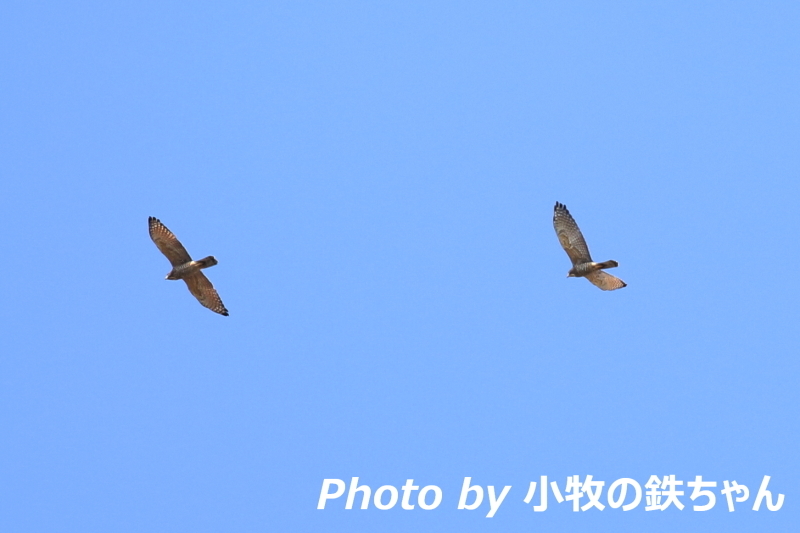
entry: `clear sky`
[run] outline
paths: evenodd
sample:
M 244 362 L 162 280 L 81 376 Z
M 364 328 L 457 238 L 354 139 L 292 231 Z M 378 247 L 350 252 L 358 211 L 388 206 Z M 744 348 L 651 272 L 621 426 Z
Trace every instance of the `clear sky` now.
M 50 2 L 10 1 L 0 8 L 0 216 L 3 220 L 0 324 L 0 530 L 5 532 L 522 531 L 789 531 L 800 521 L 798 263 L 800 8 L 795 2 Z M 164 281 L 170 265 L 148 238 L 147 216 L 159 217 L 197 258 L 215 254 L 220 264 L 206 271 L 231 313 L 224 318 L 200 306 L 181 281 Z M 565 203 L 580 224 L 596 260 L 616 259 L 627 288 L 609 293 L 566 275 L 570 264 L 551 227 L 554 202 Z M 437 485 L 444 495 L 437 509 L 345 510 L 345 495 L 316 509 L 324 478 L 371 486 Z M 618 478 L 633 478 L 643 487 L 652 474 L 682 480 L 684 510 L 611 509 L 606 490 Z M 568 501 L 536 513 L 523 499 L 530 483 L 545 475 L 565 492 L 568 475 L 601 479 L 603 509 L 574 513 Z M 486 500 L 478 510 L 457 510 L 463 479 L 511 490 L 492 519 Z M 693 512 L 688 480 L 717 481 L 715 508 Z M 720 490 L 730 480 L 749 486 L 750 498 L 730 513 Z M 764 475 L 774 496 L 786 495 L 781 510 L 751 509 Z

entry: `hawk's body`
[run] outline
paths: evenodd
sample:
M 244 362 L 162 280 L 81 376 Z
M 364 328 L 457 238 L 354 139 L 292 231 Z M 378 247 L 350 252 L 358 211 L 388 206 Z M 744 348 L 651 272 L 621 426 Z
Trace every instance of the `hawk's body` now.
M 613 290 L 625 287 L 626 283 L 620 279 L 605 272 L 601 269 L 617 267 L 618 263 L 612 260 L 601 263 L 593 262 L 586 242 L 577 224 L 570 214 L 565 205 L 556 202 L 554 210 L 553 224 L 560 243 L 572 261 L 573 266 L 568 273 L 568 277 L 584 277 L 592 283 L 603 290 Z
M 197 261 L 192 260 L 189 254 L 174 234 L 155 217 L 149 217 L 149 231 L 151 238 L 158 248 L 168 259 L 173 267 L 165 279 L 172 280 L 183 279 L 190 291 L 202 305 L 217 313 L 227 316 L 229 315 L 218 294 L 211 283 L 201 270 L 218 264 L 217 260 L 212 255 Z

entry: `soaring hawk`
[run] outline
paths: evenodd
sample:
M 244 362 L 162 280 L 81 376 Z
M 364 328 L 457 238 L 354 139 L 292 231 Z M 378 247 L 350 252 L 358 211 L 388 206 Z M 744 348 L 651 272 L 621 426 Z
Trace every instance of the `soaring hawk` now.
M 568 277 L 584 277 L 596 286 L 603 290 L 616 290 L 628 285 L 620 279 L 601 270 L 618 266 L 617 261 L 611 260 L 600 263 L 593 262 L 587 245 L 577 224 L 570 214 L 565 205 L 555 202 L 553 224 L 560 243 L 572 262 L 573 266 L 568 273 Z
M 223 304 L 216 290 L 201 270 L 219 264 L 212 255 L 197 261 L 192 260 L 189 254 L 174 234 L 155 217 L 149 217 L 149 235 L 158 248 L 169 260 L 173 268 L 166 277 L 167 280 L 174 280 L 183 279 L 187 285 L 189 290 L 202 305 L 221 315 L 228 316 L 228 311 Z

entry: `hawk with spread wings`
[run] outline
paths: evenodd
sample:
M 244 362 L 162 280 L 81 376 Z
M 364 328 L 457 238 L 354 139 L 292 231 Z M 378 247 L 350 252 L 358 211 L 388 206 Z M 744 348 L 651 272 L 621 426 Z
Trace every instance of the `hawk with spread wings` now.
M 565 205 L 555 202 L 553 224 L 560 243 L 572 262 L 573 266 L 568 273 L 568 277 L 584 277 L 596 286 L 603 290 L 614 290 L 626 287 L 627 284 L 620 279 L 603 271 L 602 269 L 617 267 L 619 262 L 611 260 L 600 263 L 593 262 L 587 245 L 577 224 L 567 209 Z
M 229 315 L 218 294 L 211 283 L 201 270 L 218 264 L 217 260 L 212 255 L 200 260 L 193 261 L 187 251 L 173 233 L 155 217 L 149 217 L 149 235 L 158 248 L 169 260 L 173 268 L 166 277 L 167 280 L 174 280 L 183 279 L 187 285 L 189 290 L 203 306 L 208 308 L 215 312 L 225 316 Z

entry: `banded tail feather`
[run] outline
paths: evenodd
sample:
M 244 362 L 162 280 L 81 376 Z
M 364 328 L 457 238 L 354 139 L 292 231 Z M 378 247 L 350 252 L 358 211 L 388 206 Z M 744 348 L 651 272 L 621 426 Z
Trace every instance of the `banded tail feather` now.
M 218 262 L 214 256 L 208 256 L 204 258 L 194 262 L 199 269 L 209 268 L 210 267 L 218 264 Z
M 600 263 L 597 264 L 597 268 L 603 269 L 614 268 L 619 266 L 618 262 L 614 260 L 611 260 Z

